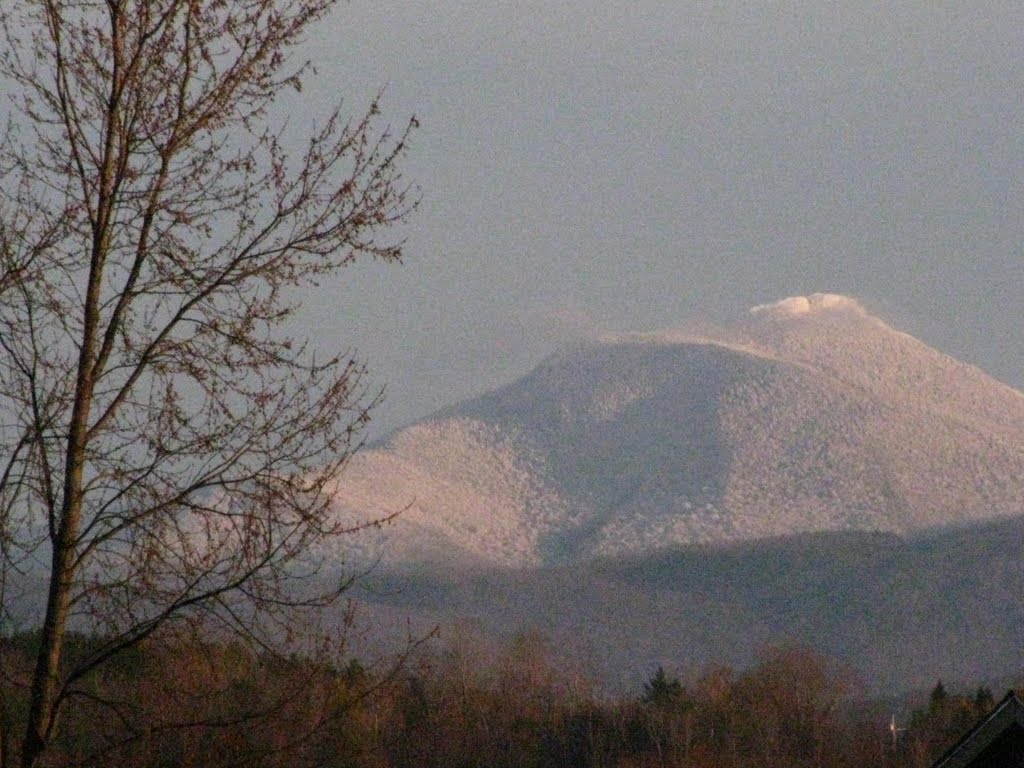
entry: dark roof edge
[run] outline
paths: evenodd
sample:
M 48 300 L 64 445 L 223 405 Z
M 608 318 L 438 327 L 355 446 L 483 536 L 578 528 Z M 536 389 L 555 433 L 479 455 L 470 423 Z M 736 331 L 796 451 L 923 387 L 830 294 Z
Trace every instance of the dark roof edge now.
M 1024 714 L 1024 703 L 1017 696 L 1015 691 L 1011 689 L 990 713 L 977 722 L 966 734 L 951 747 L 933 764 L 932 768 L 958 768 L 962 764 L 956 761 L 962 751 L 969 746 L 971 741 L 988 726 L 1003 716 L 1008 708 L 1012 708 L 1019 714 Z M 974 756 L 968 753 L 962 756 L 968 759 Z M 1016 720 L 1017 716 L 1012 717 Z

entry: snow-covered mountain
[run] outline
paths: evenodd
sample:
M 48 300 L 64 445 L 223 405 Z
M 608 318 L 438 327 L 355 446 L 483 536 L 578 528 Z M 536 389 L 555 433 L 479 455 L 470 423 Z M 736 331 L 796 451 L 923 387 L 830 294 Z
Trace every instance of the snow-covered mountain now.
M 356 455 L 346 471 L 334 497 L 337 514 L 351 525 L 406 510 L 382 531 L 345 540 L 346 560 L 382 557 L 385 564 L 452 563 L 515 567 L 577 562 L 596 556 L 647 552 L 670 545 L 748 540 L 813 531 L 855 530 L 905 532 L 1024 514 L 1024 395 L 871 317 L 853 298 L 817 293 L 756 307 L 731 329 L 701 334 L 678 332 L 620 335 L 582 344 L 552 356 L 525 377 L 501 389 L 454 406 L 392 435 L 384 445 Z

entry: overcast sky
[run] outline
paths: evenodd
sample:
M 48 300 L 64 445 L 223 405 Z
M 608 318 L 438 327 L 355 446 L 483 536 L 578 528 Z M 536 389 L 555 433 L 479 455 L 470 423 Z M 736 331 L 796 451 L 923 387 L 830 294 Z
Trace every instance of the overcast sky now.
M 343 5 L 309 45 L 319 71 L 300 96 L 310 105 L 298 117 L 342 96 L 354 113 L 386 84 L 385 114 L 397 125 L 414 112 L 421 121 L 405 171 L 422 189 L 422 207 L 408 227 L 405 266 L 357 265 L 307 301 L 306 321 L 318 346 L 357 349 L 389 391 L 373 434 L 515 378 L 567 340 L 608 330 L 647 330 L 679 325 L 697 317 L 726 323 L 753 305 L 794 294 L 828 291 L 854 295 L 891 323 L 1017 387 L 1024 387 L 1024 238 L 1024 5 L 1017 0 L 960 2 L 632 2 L 354 1 Z

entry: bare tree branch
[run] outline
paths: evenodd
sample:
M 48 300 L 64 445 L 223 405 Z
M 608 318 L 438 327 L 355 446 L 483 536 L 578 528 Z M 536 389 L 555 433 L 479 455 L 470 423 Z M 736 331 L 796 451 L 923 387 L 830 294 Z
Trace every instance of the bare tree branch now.
M 379 103 L 349 122 L 338 108 L 328 115 L 295 158 L 285 151 L 282 129 L 267 122 L 281 91 L 299 87 L 308 65 L 289 63 L 307 30 L 330 12 L 337 0 L 247 0 L 238 4 L 192 0 L 9 0 L 0 11 L 0 76 L 9 84 L 16 115 L 0 138 L 0 550 L 0 591 L 19 560 L 43 565 L 48 588 L 21 755 L 24 768 L 37 764 L 58 727 L 60 710 L 85 676 L 159 631 L 209 623 L 267 641 L 292 611 L 325 605 L 348 585 L 346 579 L 311 590 L 320 576 L 309 550 L 313 542 L 349 533 L 331 519 L 328 490 L 360 443 L 376 395 L 364 385 L 362 366 L 348 354 L 320 360 L 306 344 L 284 333 L 296 290 L 361 258 L 400 261 L 402 241 L 388 236 L 415 208 L 416 200 L 399 169 L 415 119 L 398 131 L 379 127 Z M 62 664 L 62 647 L 70 622 L 108 638 L 90 654 Z

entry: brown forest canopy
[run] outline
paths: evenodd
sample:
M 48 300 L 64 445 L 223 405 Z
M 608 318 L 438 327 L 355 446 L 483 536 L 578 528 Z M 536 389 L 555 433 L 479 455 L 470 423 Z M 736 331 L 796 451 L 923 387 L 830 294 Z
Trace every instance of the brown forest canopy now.
M 64 726 L 47 759 L 54 765 L 115 765 L 133 768 L 165 765 L 387 768 L 434 766 L 622 766 L 728 767 L 789 765 L 822 768 L 925 768 L 995 703 L 985 687 L 967 695 L 950 694 L 940 682 L 930 694 L 909 702 L 916 707 L 891 730 L 891 704 L 857 703 L 854 684 L 844 671 L 807 648 L 791 646 L 766 649 L 757 664 L 744 672 L 715 666 L 685 682 L 659 668 L 642 687 L 642 694 L 609 699 L 580 669 L 557 665 L 548 642 L 538 633 L 525 633 L 499 646 L 487 643 L 465 626 L 399 670 L 365 667 L 347 654 L 278 658 L 235 644 L 196 643 L 170 644 L 144 643 L 103 672 L 88 676 L 86 691 L 66 713 Z M 3 650 L 14 678 L 2 683 L 9 716 L 19 717 L 27 704 L 25 690 L 16 686 L 17 675 L 28 673 L 37 635 L 22 635 L 5 642 Z M 103 641 L 73 635 L 68 646 L 69 663 Z

